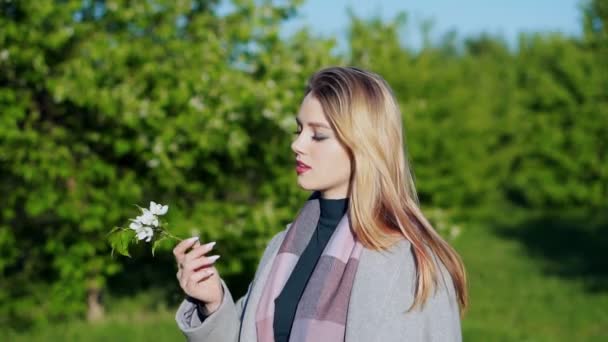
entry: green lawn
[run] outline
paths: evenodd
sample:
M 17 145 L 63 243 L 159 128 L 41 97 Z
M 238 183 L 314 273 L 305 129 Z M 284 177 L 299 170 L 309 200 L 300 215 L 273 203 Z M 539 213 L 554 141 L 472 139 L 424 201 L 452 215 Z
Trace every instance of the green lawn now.
M 501 230 L 494 228 L 471 226 L 465 228 L 463 234 L 453 243 L 464 258 L 468 271 L 470 287 L 470 308 L 463 322 L 464 341 L 608 341 L 608 288 L 596 286 L 604 280 L 606 269 L 599 275 L 584 271 L 586 266 L 593 263 L 583 258 L 587 253 L 594 254 L 569 241 L 557 243 L 549 238 L 545 241 L 519 234 L 516 228 Z M 174 322 L 172 309 L 146 314 L 126 314 L 122 308 L 122 314 L 110 313 L 105 322 L 92 325 L 81 322 L 64 323 L 1 340 L 8 341 L 178 341 L 183 339 Z M 573 254 L 573 248 L 578 248 L 579 254 Z M 571 272 L 560 271 L 560 265 Z M 550 226 L 548 232 L 557 231 Z M 573 235 L 572 241 L 578 241 Z
M 35 341 L 90 341 L 88 342 L 115 341 L 180 341 L 185 339 L 176 327 L 170 313 L 167 312 L 163 314 L 157 314 L 141 319 L 134 318 L 117 320 L 110 317 L 104 322 L 100 324 L 88 324 L 85 322 L 73 322 L 57 325 L 17 336 L 13 335 L 1 340 L 18 342 Z
M 463 256 L 468 269 L 471 295 L 471 304 L 470 309 L 463 323 L 465 341 L 608 341 L 608 293 L 594 294 L 587 291 L 581 279 L 566 280 L 545 273 L 540 266 L 517 241 L 505 241 L 493 236 L 483 229 L 477 228 L 466 233 L 479 238 L 460 241 L 457 245 Z

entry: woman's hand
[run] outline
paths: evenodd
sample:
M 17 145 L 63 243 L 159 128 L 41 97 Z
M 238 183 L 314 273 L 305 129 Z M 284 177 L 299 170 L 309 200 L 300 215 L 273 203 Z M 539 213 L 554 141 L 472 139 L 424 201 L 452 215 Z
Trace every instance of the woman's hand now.
M 174 249 L 173 252 L 178 266 L 177 279 L 179 280 L 180 286 L 187 295 L 202 302 L 208 314 L 215 312 L 222 302 L 223 292 L 219 275 L 213 264 L 219 257 L 219 255 L 205 256 L 213 247 L 215 242 L 208 243 L 203 245 L 198 241 L 198 237 L 182 240 Z

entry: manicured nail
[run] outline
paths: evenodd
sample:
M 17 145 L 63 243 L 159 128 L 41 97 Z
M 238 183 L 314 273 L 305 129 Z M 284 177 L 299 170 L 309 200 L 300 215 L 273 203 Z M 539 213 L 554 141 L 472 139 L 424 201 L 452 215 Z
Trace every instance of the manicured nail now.
M 187 241 L 192 242 L 193 242 L 199 239 L 199 237 L 197 236 L 189 238 L 188 237 Z
M 216 243 L 215 240 L 214 242 L 210 242 L 204 245 L 205 248 L 209 248 L 209 249 L 213 248 Z
M 221 256 L 219 255 L 212 255 L 214 256 L 209 256 L 207 259 L 211 262 L 213 263 L 214 262 Z

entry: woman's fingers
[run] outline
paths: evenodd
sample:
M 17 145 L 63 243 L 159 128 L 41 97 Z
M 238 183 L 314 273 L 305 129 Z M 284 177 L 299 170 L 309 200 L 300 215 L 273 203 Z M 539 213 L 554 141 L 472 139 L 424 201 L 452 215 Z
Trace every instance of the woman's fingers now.
M 204 245 L 202 245 L 196 248 L 194 248 L 185 255 L 184 263 L 188 263 L 193 260 L 197 259 L 211 250 L 214 246 L 216 242 L 211 242 Z
M 182 241 L 173 249 L 173 253 L 176 258 L 177 262 L 182 262 L 184 257 L 185 253 L 186 250 L 191 247 L 198 241 L 198 237 L 193 237 Z
M 183 272 L 180 276 L 180 284 L 182 288 L 188 292 L 189 292 L 193 289 L 191 288 L 200 282 L 207 279 L 215 273 L 214 269 L 211 267 L 207 268 L 204 268 L 197 271 L 191 272 Z
M 191 273 L 189 277 L 186 280 L 184 284 L 184 290 L 191 293 L 195 291 L 195 287 L 198 283 L 203 282 L 212 277 L 216 272 L 210 267 L 208 268 L 204 268 L 195 272 Z
M 211 242 L 203 245 L 202 246 L 196 237 L 181 241 L 173 250 L 178 265 L 178 269 L 176 276 L 179 282 L 180 286 L 186 294 L 198 298 L 216 298 L 217 296 L 214 286 L 204 286 L 202 287 L 198 284 L 207 280 L 217 273 L 213 265 L 220 256 L 219 255 L 207 256 L 204 255 L 213 249 L 215 242 Z
M 216 272 L 211 268 L 207 268 L 203 269 L 193 273 L 190 277 L 190 282 L 194 284 L 195 284 L 213 275 Z
M 195 271 L 203 267 L 211 265 L 221 256 L 215 255 L 207 257 L 204 255 L 212 249 L 216 242 L 212 242 L 204 245 L 200 245 L 195 248 L 195 247 L 183 256 L 180 261 L 178 261 L 179 264 L 177 276 L 180 280 L 180 283 L 184 282 L 184 279 L 186 279 Z
M 177 260 L 178 264 L 178 269 L 182 269 L 184 268 L 185 258 L 185 254 L 180 258 L 182 259 Z M 192 249 L 195 249 L 201 246 L 200 241 L 201 240 L 196 240 L 196 241 L 192 247 Z
M 187 271 L 194 271 L 200 268 L 205 266 L 212 265 L 221 256 L 217 255 L 212 255 L 214 256 L 204 257 L 204 256 L 194 260 L 188 262 L 184 265 Z

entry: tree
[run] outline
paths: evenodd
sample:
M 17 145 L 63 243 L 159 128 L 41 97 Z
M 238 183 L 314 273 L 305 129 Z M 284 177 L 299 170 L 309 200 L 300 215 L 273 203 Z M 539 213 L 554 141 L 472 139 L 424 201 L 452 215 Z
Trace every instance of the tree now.
M 321 65 L 330 63 L 329 51 L 334 43 L 318 39 L 311 42 L 305 30 L 286 42 L 278 39 L 279 24 L 291 16 L 300 1 L 289 1 L 277 6 L 271 2 L 234 1 L 228 14 L 217 14 L 217 1 L 42 1 L 2 2 L 0 9 L 0 102 L 3 109 L 0 128 L 0 186 L 4 193 L 0 221 L 0 269 L 4 278 L 0 288 L 1 324 L 14 326 L 84 314 L 87 295 L 90 320 L 103 315 L 100 299 L 108 277 L 119 272 L 125 260 L 111 259 L 105 235 L 114 225 L 122 225 L 136 210 L 133 204 L 145 205 L 149 199 L 172 205 L 169 220 L 178 235 L 200 234 L 202 239 L 220 239 L 219 250 L 228 255 L 233 249 L 245 253 L 222 266 L 227 277 L 251 269 L 268 237 L 282 228 L 291 215 L 288 208 L 299 194 L 293 184 L 288 132 L 296 125 L 293 118 L 306 77 Z M 170 270 L 174 265 L 167 258 L 159 266 Z

